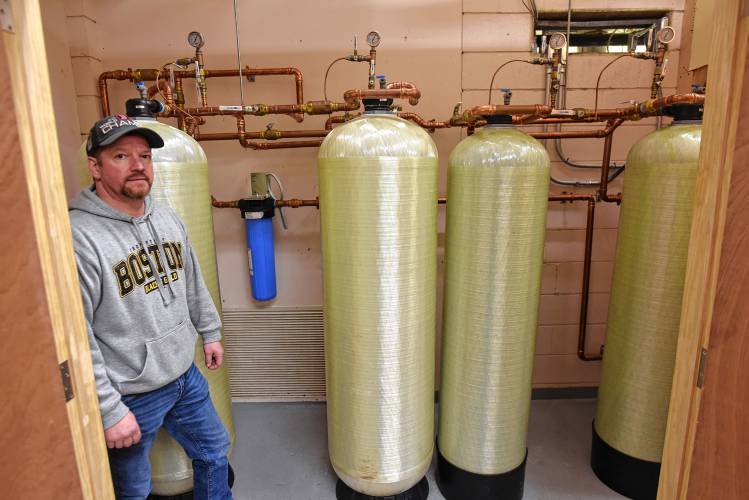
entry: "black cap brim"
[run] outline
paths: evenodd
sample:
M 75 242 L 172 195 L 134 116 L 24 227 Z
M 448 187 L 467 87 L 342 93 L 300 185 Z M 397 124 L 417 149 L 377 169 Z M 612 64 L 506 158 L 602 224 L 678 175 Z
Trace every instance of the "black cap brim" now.
M 88 156 L 92 156 L 97 150 L 110 145 L 126 135 L 138 135 L 144 138 L 152 149 L 156 148 L 160 148 L 164 146 L 164 140 L 159 134 L 152 130 L 144 127 L 132 126 L 123 126 L 114 132 L 113 132 L 101 142 L 95 150 L 87 151 Z

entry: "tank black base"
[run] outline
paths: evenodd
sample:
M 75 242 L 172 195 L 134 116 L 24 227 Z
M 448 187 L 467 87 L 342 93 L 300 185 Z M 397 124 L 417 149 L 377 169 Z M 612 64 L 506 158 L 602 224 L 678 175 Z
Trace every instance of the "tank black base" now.
M 355 491 L 339 479 L 336 486 L 336 499 L 339 500 L 426 500 L 429 494 L 429 485 L 425 476 L 416 485 L 404 492 L 395 495 L 385 496 L 372 496 Z
M 189 491 L 178 495 L 167 496 L 157 495 L 152 494 L 147 497 L 147 500 L 193 500 L 193 491 Z M 235 473 L 230 463 L 228 466 L 228 483 L 230 490 L 233 486 L 235 478 Z
M 437 484 L 442 495 L 448 500 L 519 500 L 523 498 L 525 468 L 527 460 L 527 453 L 522 463 L 514 469 L 501 474 L 491 475 L 476 474 L 459 468 L 447 461 L 437 448 Z
M 597 433 L 593 424 L 592 439 L 591 466 L 597 477 L 607 486 L 618 493 L 634 500 L 655 500 L 657 496 L 661 463 L 643 460 L 625 454 L 608 445 Z

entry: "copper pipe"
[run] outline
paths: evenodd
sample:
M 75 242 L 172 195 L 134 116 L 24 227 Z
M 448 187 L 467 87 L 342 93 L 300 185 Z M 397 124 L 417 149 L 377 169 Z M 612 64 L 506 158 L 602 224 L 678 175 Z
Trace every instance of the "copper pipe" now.
M 151 99 L 160 92 L 163 94 L 166 104 L 171 105 L 175 105 L 172 88 L 166 80 L 158 80 L 158 83 L 151 85 L 148 89 L 147 98 Z
M 297 208 L 310 206 L 319 207 L 319 197 L 313 200 L 311 199 L 294 199 L 280 200 L 276 200 L 276 207 L 282 207 Z
M 587 327 L 587 322 L 589 299 L 593 236 L 596 196 L 592 194 L 563 194 L 559 195 L 549 195 L 548 200 L 564 202 L 587 201 L 587 220 L 586 225 L 583 275 L 581 289 L 581 304 L 579 318 L 578 343 L 577 356 L 584 361 L 598 360 L 603 359 L 601 355 L 591 355 L 586 354 Z
M 574 138 L 600 138 L 608 136 L 610 134 L 604 129 L 600 129 L 596 130 L 567 131 L 565 132 L 558 131 L 548 132 L 529 132 L 528 134 L 537 139 Z
M 419 115 L 415 113 L 411 112 L 399 112 L 396 116 L 412 121 L 423 128 L 424 128 L 433 132 L 435 129 L 450 128 L 451 125 L 447 122 L 443 121 L 438 121 L 433 119 L 428 121 L 423 118 Z
M 532 115 L 538 118 L 537 122 L 544 123 L 557 123 L 601 120 L 615 118 L 636 119 L 657 114 L 662 108 L 674 104 L 704 104 L 705 95 L 692 93 L 686 94 L 676 94 L 656 99 L 651 99 L 625 107 L 608 109 L 597 109 L 577 108 L 573 110 L 553 110 L 550 106 L 536 105 L 518 105 L 502 106 L 498 105 L 486 106 L 477 106 L 465 112 L 464 117 L 467 122 L 478 116 L 502 114 L 517 115 Z M 569 119 L 565 116 L 557 116 L 560 112 L 569 113 Z
M 242 115 L 263 116 L 271 114 L 275 114 L 292 115 L 297 121 L 301 121 L 296 117 L 304 114 L 315 115 L 328 114 L 339 111 L 353 111 L 358 109 L 360 105 L 359 101 L 349 102 L 337 102 L 311 101 L 304 104 L 286 104 L 276 105 L 256 104 L 245 106 L 244 112 L 231 109 L 221 109 L 217 106 L 202 107 L 196 108 L 185 108 L 183 113 L 195 116 L 235 116 Z M 168 109 L 159 116 L 168 117 L 176 116 L 179 112 L 173 109 Z
M 409 104 L 413 105 L 417 105 L 421 96 L 421 92 L 414 86 L 411 88 L 399 88 L 381 89 L 369 90 L 355 89 L 349 90 L 344 93 L 344 100 L 348 103 L 358 102 L 359 100 L 367 98 L 389 98 L 408 99 Z M 398 83 L 410 83 L 408 82 L 395 82 Z
M 638 119 L 642 117 L 655 115 L 663 108 L 673 104 L 704 104 L 705 96 L 701 94 L 691 93 L 684 94 L 675 94 L 655 99 L 651 99 L 622 108 L 604 109 L 575 109 L 574 112 L 578 118 L 594 117 L 599 118 L 617 118 Z
M 238 204 L 239 200 L 227 201 L 218 201 L 212 194 L 211 197 L 212 206 L 218 208 L 238 208 Z
M 469 121 L 475 118 L 488 115 L 529 115 L 541 117 L 549 115 L 554 110 L 550 106 L 537 104 L 535 105 L 485 105 L 473 107 L 464 113 L 465 120 Z
M 148 69 L 135 69 L 108 71 L 100 74 L 98 82 L 102 111 L 105 116 L 109 115 L 110 107 L 107 84 L 107 80 L 154 81 L 164 72 L 157 69 L 152 68 Z M 255 76 L 282 75 L 293 75 L 295 80 L 296 100 L 299 105 L 304 104 L 303 85 L 303 75 L 299 69 L 292 67 L 260 68 L 251 68 L 247 66 L 241 71 L 248 79 Z M 235 77 L 239 75 L 239 69 L 229 70 L 204 70 L 203 78 Z M 183 78 L 195 78 L 195 73 L 191 71 L 174 71 L 175 81 L 179 81 Z M 176 91 L 178 99 L 177 104 L 179 105 L 180 92 Z
M 238 141 L 244 147 L 250 149 L 259 150 L 292 148 L 319 147 L 322 143 L 322 139 L 314 141 L 294 141 L 272 142 L 257 142 L 249 140 L 245 131 L 245 121 L 243 116 L 237 116 Z
M 232 132 L 230 133 L 196 133 L 193 137 L 198 141 L 208 141 L 231 140 L 239 140 L 239 132 Z
M 261 67 L 253 68 L 246 66 L 242 70 L 242 75 L 247 77 L 248 79 L 257 76 L 276 76 L 293 75 L 295 80 L 296 98 L 297 104 L 304 104 L 303 81 L 303 75 L 299 69 L 292 67 L 271 67 L 265 68 Z M 205 70 L 205 78 L 237 77 L 239 74 L 239 69 L 230 69 L 226 70 Z M 157 69 L 140 69 L 139 73 L 143 80 L 155 80 Z M 175 77 L 184 78 L 195 78 L 195 73 L 192 71 L 174 71 Z
M 579 320 L 580 323 L 579 328 L 577 353 L 579 358 L 584 361 L 599 360 L 603 359 L 601 354 L 590 355 L 586 354 L 587 315 L 588 311 L 590 284 L 592 253 L 593 234 L 595 211 L 595 198 L 591 196 L 588 200 L 585 240 L 584 260 L 581 297 L 581 304 Z M 610 134 L 607 138 L 611 137 Z
M 332 130 L 333 124 L 344 123 L 362 115 L 359 113 L 351 114 L 347 113 L 343 115 L 332 115 L 326 120 L 325 127 L 326 130 Z
M 607 120 L 603 118 L 588 117 L 584 118 L 568 117 L 537 117 L 531 122 L 525 122 L 525 124 L 531 123 L 535 125 L 542 124 L 554 124 L 577 123 L 589 123 L 602 122 Z
M 100 74 L 98 80 L 98 85 L 103 116 L 108 116 L 110 113 L 110 107 L 108 94 L 107 81 L 111 79 L 122 80 L 129 79 L 132 71 L 116 70 L 114 71 L 108 71 Z
M 517 125 L 535 123 L 536 121 L 541 119 L 541 117 L 531 114 L 527 114 L 523 115 L 512 115 L 512 123 Z
M 559 131 L 551 132 L 532 132 L 528 134 L 537 139 L 560 138 L 596 138 L 609 137 L 613 134 L 614 130 L 620 126 L 623 121 L 622 119 L 609 120 L 603 129 L 591 130 L 571 131 L 563 132 Z M 609 148 L 609 157 L 610 155 L 610 146 Z
M 640 105 L 645 111 L 651 113 L 670 105 L 675 104 L 704 104 L 705 98 L 705 94 L 687 93 L 685 94 L 676 94 L 646 101 Z
M 295 86 L 296 100 L 297 104 L 304 104 L 303 76 L 300 70 L 294 67 L 264 68 L 251 68 L 247 67 L 247 72 L 248 78 L 256 76 L 283 75 L 293 75 L 295 80 Z M 295 116 L 295 118 L 299 123 L 304 119 L 302 114 Z
M 609 122 L 607 128 L 611 128 L 611 133 L 605 136 L 602 162 L 601 167 L 601 179 L 598 194 L 600 199 L 605 202 L 614 202 L 618 204 L 621 203 L 622 198 L 621 194 L 613 195 L 608 195 L 608 179 L 613 139 L 613 131 L 624 121 L 621 119 L 616 119 Z
M 316 147 L 320 147 L 323 141 L 322 140 L 300 141 L 265 142 L 256 142 L 245 140 L 240 140 L 240 143 L 243 147 L 256 150 L 283 149 L 299 148 Z
M 433 131 L 436 129 L 449 128 L 452 126 L 448 121 L 427 120 L 415 113 L 411 112 L 398 112 L 396 115 L 404 119 L 412 121 L 423 128 Z M 330 116 L 326 122 L 325 127 L 328 130 L 332 129 L 333 124 L 343 123 L 361 115 L 358 113 L 351 115 L 340 115 Z
M 331 130 L 292 130 L 288 131 L 272 129 L 262 131 L 254 132 L 245 132 L 243 136 L 247 139 L 256 139 L 277 140 L 291 138 L 300 138 L 325 137 Z M 203 133 L 195 134 L 194 138 L 199 141 L 237 140 L 240 139 L 240 132 L 233 133 Z
M 249 134 L 250 138 L 273 140 L 288 138 L 310 138 L 323 137 L 327 136 L 330 131 L 326 130 L 289 130 L 285 131 L 272 129 L 267 129 L 260 132 L 253 132 Z

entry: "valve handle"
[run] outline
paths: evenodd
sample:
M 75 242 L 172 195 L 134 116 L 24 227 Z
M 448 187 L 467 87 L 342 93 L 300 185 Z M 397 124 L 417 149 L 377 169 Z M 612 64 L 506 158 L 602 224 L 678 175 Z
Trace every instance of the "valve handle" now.
M 284 199 L 284 194 L 282 185 L 278 177 L 273 173 L 267 173 L 266 176 L 268 180 L 268 192 L 271 198 L 275 201 L 279 201 Z M 287 230 L 288 228 L 283 209 L 283 207 L 277 207 L 280 215 L 283 229 Z M 271 183 L 270 179 L 274 180 L 278 186 L 280 194 L 280 197 L 276 197 L 275 193 L 273 192 Z

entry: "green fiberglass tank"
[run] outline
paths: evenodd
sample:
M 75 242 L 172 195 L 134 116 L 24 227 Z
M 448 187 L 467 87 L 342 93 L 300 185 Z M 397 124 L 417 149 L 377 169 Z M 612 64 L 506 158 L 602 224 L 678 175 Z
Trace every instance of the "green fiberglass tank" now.
M 667 112 L 674 116 L 673 124 L 644 136 L 630 151 L 627 160 L 602 371 L 593 436 L 591 463 L 593 470 L 603 482 L 616 491 L 638 500 L 656 498 L 671 390 L 680 317 L 701 135 L 701 109 L 698 105 L 672 106 Z
M 531 382 L 538 315 L 550 173 L 549 157 L 544 147 L 536 139 L 511 126 L 511 116 L 489 116 L 487 126 L 458 144 L 450 156 L 448 170 L 445 289 L 438 445 L 438 485 L 447 500 L 470 498 L 474 500 L 518 499 L 522 497 L 526 451 L 526 438 L 531 395 Z
M 436 278 L 436 230 L 438 162 L 436 146 L 425 130 L 388 112 L 387 102 L 365 100 L 365 114 L 331 131 L 321 146 L 318 159 L 323 267 L 329 460 L 339 478 L 337 498 L 354 498 L 358 494 L 380 497 L 423 489 L 434 446 L 434 370 Z

